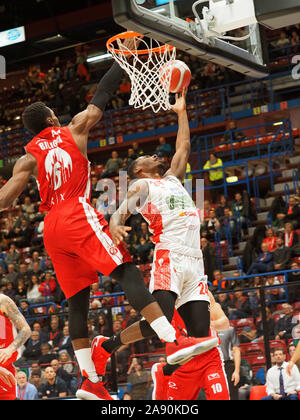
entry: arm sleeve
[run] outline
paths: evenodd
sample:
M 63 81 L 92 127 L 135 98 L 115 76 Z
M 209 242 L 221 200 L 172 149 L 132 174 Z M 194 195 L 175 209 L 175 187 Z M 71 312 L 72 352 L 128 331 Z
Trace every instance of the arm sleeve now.
M 123 77 L 124 77 L 124 72 L 117 62 L 115 62 L 108 72 L 104 75 L 99 84 L 96 92 L 90 103 L 90 104 L 94 105 L 103 111 L 104 111 L 106 106 L 109 102 L 115 93 L 119 86 Z

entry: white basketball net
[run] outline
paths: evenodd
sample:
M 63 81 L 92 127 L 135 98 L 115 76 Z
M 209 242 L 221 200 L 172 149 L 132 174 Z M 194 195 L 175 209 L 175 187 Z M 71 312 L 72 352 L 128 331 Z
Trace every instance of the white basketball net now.
M 114 46 L 110 51 L 113 57 L 128 74 L 131 82 L 131 97 L 128 104 L 136 108 L 143 108 L 141 109 L 151 108 L 156 113 L 162 110 L 170 110 L 171 106 L 169 100 L 170 95 L 169 91 L 171 79 L 171 71 L 167 69 L 163 73 L 165 77 L 161 78 L 161 68 L 169 62 L 176 59 L 176 49 L 168 45 L 160 44 L 157 40 L 150 39 L 149 44 L 141 37 L 135 37 L 136 40 L 140 40 L 140 44 L 139 49 L 149 49 L 148 53 L 144 55 L 140 55 L 135 51 L 130 50 L 123 46 L 121 51 L 120 45 Z M 157 52 L 152 51 L 157 48 L 161 49 Z M 114 44 L 119 44 L 117 39 Z

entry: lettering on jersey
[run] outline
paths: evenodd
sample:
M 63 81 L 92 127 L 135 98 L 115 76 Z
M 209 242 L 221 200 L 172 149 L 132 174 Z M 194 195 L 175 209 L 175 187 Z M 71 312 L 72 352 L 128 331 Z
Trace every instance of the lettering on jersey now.
M 71 175 L 73 167 L 71 156 L 64 150 L 58 147 L 56 149 L 50 150 L 45 160 L 45 168 L 47 175 L 47 179 L 50 185 L 53 187 L 54 191 L 58 190 L 63 184 L 67 182 Z
M 170 210 L 181 209 L 192 208 L 196 208 L 194 203 L 192 199 L 187 195 L 182 194 L 184 195 L 172 195 L 166 198 L 166 202 Z
M 59 144 L 63 143 L 63 142 L 60 135 L 61 131 L 62 130 L 52 130 L 52 137 L 55 137 L 55 140 L 51 142 L 44 140 L 45 139 L 40 139 L 37 141 L 37 145 L 41 148 L 42 151 L 52 150 L 58 147 Z
M 172 389 L 177 390 L 178 389 L 177 385 L 173 382 L 170 381 L 168 384 L 169 388 Z

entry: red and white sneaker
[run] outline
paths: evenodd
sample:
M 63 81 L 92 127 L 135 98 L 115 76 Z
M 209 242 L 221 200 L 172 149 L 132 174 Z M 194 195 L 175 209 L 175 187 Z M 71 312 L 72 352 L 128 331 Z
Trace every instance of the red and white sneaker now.
M 164 365 L 165 367 L 165 363 L 156 363 L 152 366 L 151 373 L 152 378 L 153 382 L 153 387 L 152 400 L 167 400 L 167 396 L 168 384 L 170 378 L 164 375 L 163 370 Z
M 101 336 L 96 336 L 92 342 L 91 348 L 91 352 L 92 360 L 95 366 L 97 375 L 101 376 L 105 376 L 105 372 L 108 359 L 111 357 L 111 354 L 106 351 L 102 346 L 103 342 L 107 341 L 108 339 L 107 337 Z
M 103 383 L 99 381 L 99 382 L 95 383 L 91 382 L 88 378 L 85 378 L 80 388 L 76 393 L 76 397 L 81 400 L 113 400 L 113 399 L 110 395 L 105 388 Z
M 192 357 L 199 355 L 208 351 L 216 347 L 219 343 L 218 337 L 213 337 L 197 338 L 191 337 L 181 336 L 178 339 L 178 344 L 172 343 L 167 343 L 166 348 L 167 358 L 167 362 L 172 365 L 181 364 L 187 363 Z

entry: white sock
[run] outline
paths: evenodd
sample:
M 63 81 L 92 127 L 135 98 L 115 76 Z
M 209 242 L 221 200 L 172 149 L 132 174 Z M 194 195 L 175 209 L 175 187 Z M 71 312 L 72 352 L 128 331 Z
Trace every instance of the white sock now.
M 152 329 L 156 332 L 160 339 L 164 340 L 166 342 L 174 342 L 176 339 L 176 332 L 165 316 L 161 316 L 163 317 L 158 318 L 150 324 Z
M 95 366 L 92 360 L 91 353 L 91 349 L 89 348 L 83 348 L 85 349 L 76 350 L 75 353 L 82 375 L 84 376 L 88 375 L 89 380 L 94 383 L 97 383 L 99 380 L 98 376 L 96 372 Z

